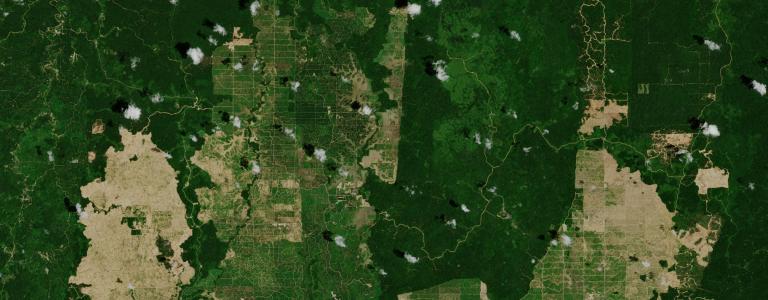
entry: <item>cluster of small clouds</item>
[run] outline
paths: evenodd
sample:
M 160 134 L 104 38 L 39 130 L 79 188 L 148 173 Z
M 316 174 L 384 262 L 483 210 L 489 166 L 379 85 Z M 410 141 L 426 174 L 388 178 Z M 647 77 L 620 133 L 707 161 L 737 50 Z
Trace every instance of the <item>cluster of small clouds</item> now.
M 559 239 L 553 239 L 549 242 L 552 246 L 556 246 L 562 243 L 562 245 L 566 247 L 570 247 L 571 246 L 573 241 L 571 237 L 563 233 L 557 238 Z
M 436 73 L 436 77 L 441 81 L 445 81 L 449 79 L 449 75 L 447 73 L 445 68 L 446 62 L 443 60 L 438 60 L 433 63 Z
M 483 145 L 486 149 L 490 150 L 491 149 L 493 145 L 493 141 L 489 138 L 481 138 L 480 134 L 479 133 L 475 133 L 474 136 L 474 142 L 479 145 Z
M 485 148 L 488 150 L 492 149 L 493 143 L 491 139 L 489 138 L 485 138 L 483 143 Z
M 687 163 L 691 163 L 693 160 L 694 159 L 692 153 L 691 154 L 688 150 L 682 149 L 675 153 L 676 155 L 681 156 L 680 160 L 685 162 Z
M 135 70 L 141 60 L 139 57 L 131 57 L 130 60 L 130 68 L 133 70 Z
M 284 134 L 285 134 L 291 138 L 292 140 L 296 140 L 296 135 L 293 129 L 289 128 L 284 128 L 283 130 Z

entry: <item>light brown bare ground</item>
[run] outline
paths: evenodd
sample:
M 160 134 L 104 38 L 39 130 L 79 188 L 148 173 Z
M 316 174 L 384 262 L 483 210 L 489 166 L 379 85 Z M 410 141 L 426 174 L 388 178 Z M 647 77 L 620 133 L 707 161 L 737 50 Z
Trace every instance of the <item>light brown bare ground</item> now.
M 622 120 L 628 114 L 628 106 L 619 104 L 614 100 L 608 100 L 590 99 L 587 107 L 584 112 L 584 116 L 582 120 L 582 124 L 578 131 L 583 134 L 589 134 L 593 133 L 595 127 L 604 128 L 608 128 L 615 122 Z
M 177 181 L 175 172 L 151 140 L 151 135 L 133 134 L 121 127 L 120 132 L 124 149 L 118 152 L 111 148 L 106 151 L 107 163 L 105 180 L 96 180 L 81 188 L 81 194 L 92 202 L 85 208 L 86 216 L 80 218 L 80 222 L 85 225 L 84 235 L 90 240 L 90 248 L 78 267 L 76 275 L 69 279 L 69 283 L 86 285 L 81 291 L 95 299 L 171 299 L 177 296 L 180 284 L 187 284 L 194 274 L 194 269 L 181 258 L 181 245 L 192 233 L 186 222 L 184 205 L 176 191 Z M 167 268 L 156 259 L 160 253 L 156 243 L 159 237 L 168 241 L 173 252 Z M 144 221 L 134 223 L 134 228 L 141 231 L 134 236 L 124 218 L 138 215 L 146 216 Z
M 728 188 L 729 184 L 728 185 L 729 175 L 727 170 L 723 170 L 717 167 L 713 167 L 715 168 L 699 169 L 696 177 L 695 182 L 698 188 L 698 194 L 703 195 L 707 194 L 709 189 L 718 188 Z
M 681 150 L 687 150 L 693 138 L 693 133 L 665 133 L 655 132 L 650 135 L 653 142 L 652 148 L 648 152 L 649 156 L 659 156 L 664 161 L 668 162 Z
M 105 126 L 102 120 L 101 119 L 97 119 L 93 122 L 91 130 L 92 135 L 93 134 L 100 134 L 104 132 L 105 128 Z
M 666 260 L 671 265 L 675 265 L 675 257 L 681 244 L 672 231 L 674 213 L 668 211 L 656 192 L 656 185 L 647 185 L 641 181 L 639 172 L 629 172 L 628 168 L 618 169 L 618 164 L 606 150 L 594 151 L 581 150 L 577 155 L 576 187 L 583 189 L 583 221 L 582 230 L 597 233 L 603 237 L 605 243 L 616 247 L 614 254 L 623 258 L 626 262 L 625 297 L 632 299 L 649 299 L 653 294 L 653 290 L 664 293 L 671 287 L 679 287 L 679 281 L 674 271 L 668 271 L 660 266 L 659 261 Z M 641 280 L 640 275 L 646 275 L 650 279 L 646 281 Z M 630 256 L 636 257 L 637 261 L 629 260 Z
M 713 247 L 717 240 L 720 226 L 720 219 L 716 217 L 711 217 L 705 227 L 697 223 L 694 229 L 690 230 L 682 230 L 677 233 L 677 237 L 684 246 L 694 251 L 697 255 L 697 262 L 700 266 L 705 267 L 708 265 L 707 256 L 713 251 Z

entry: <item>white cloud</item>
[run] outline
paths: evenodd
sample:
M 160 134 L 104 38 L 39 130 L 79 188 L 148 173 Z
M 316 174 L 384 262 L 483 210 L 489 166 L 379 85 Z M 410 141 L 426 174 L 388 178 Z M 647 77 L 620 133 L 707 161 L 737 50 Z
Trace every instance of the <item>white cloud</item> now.
M 189 137 L 192 142 L 198 142 L 198 137 L 194 135 L 190 135 Z
M 766 93 L 766 85 L 755 80 L 754 79 L 751 83 L 754 90 L 758 92 L 761 96 L 764 96 Z
M 364 105 L 361 110 L 361 113 L 364 115 L 370 115 L 372 112 L 373 111 L 372 108 L 367 105 Z
M 340 173 L 338 174 L 344 177 L 347 177 L 349 175 L 349 171 L 342 167 L 343 168 L 339 168 L 338 172 Z
M 130 60 L 130 68 L 133 70 L 135 70 L 141 60 L 139 57 L 132 57 Z
M 130 104 L 123 113 L 123 115 L 126 119 L 133 120 L 137 120 L 140 118 L 141 114 L 141 109 L 136 106 L 137 105 L 131 104 Z
M 253 161 L 251 163 L 251 173 L 254 175 L 256 175 L 260 173 L 261 171 L 261 169 L 257 162 Z
M 178 0 L 169 0 L 170 4 L 175 5 L 179 4 L 178 3 Z
M 431 3 L 435 6 L 439 6 L 441 4 L 442 0 L 431 0 Z
M 150 98 L 151 102 L 154 103 L 158 103 L 163 102 L 164 98 L 163 96 L 158 93 L 154 93 Z
M 313 154 L 315 158 L 322 162 L 324 162 L 326 159 L 326 151 L 323 149 L 318 149 L 320 148 L 316 149 L 315 150 Z
M 448 221 L 447 220 L 446 225 L 447 225 L 454 229 L 456 228 L 457 224 L 457 223 L 456 219 L 452 219 Z
M 169 153 L 165 152 L 163 152 L 164 157 L 167 159 L 171 159 L 172 157 L 173 156 Z
M 215 46 L 218 45 L 218 40 L 216 39 L 212 36 L 208 36 L 207 40 L 208 40 L 209 43 Z
M 531 151 L 532 147 L 523 147 L 522 149 L 524 153 L 529 153 Z
M 691 163 L 693 161 L 693 157 L 691 153 L 687 150 L 683 149 L 678 151 L 674 154 L 678 155 L 682 155 L 681 160 L 687 163 Z
M 345 238 L 343 236 L 337 235 L 335 236 L 334 237 L 334 241 L 336 245 L 340 247 L 345 248 L 347 247 L 345 242 Z
M 419 258 L 412 255 L 406 252 L 404 255 L 404 257 L 409 263 L 413 264 L 417 263 L 420 259 Z
M 565 234 L 561 234 L 560 238 L 564 246 L 569 247 L 572 243 L 572 238 Z
M 296 140 L 296 135 L 293 129 L 288 128 L 284 128 L 283 132 L 292 139 L 295 140 Z
M 712 137 L 718 137 L 720 136 L 720 132 L 717 126 L 718 125 L 710 124 L 705 122 L 702 126 L 702 132 L 705 136 Z
M 412 3 L 407 5 L 406 10 L 407 12 L 410 16 L 412 18 L 421 13 L 421 5 Z
M 241 71 L 243 68 L 243 64 L 240 62 L 237 63 L 233 65 L 233 69 L 236 71 Z
M 258 71 L 260 68 L 259 62 L 260 63 L 258 59 L 256 59 L 253 64 L 252 67 L 252 71 Z
M 233 119 L 233 123 L 234 127 L 239 128 L 241 128 L 241 119 L 237 116 L 236 115 Z
M 383 269 L 379 269 L 379 274 L 383 276 L 385 276 L 389 274 Z
M 556 246 L 558 245 L 558 241 L 556 239 L 552 239 L 550 242 L 550 243 L 552 246 Z
M 495 194 L 497 190 L 497 187 L 495 186 L 491 186 L 493 187 L 488 188 L 488 190 L 490 193 L 494 193 Z
M 492 140 L 489 138 L 485 138 L 484 141 L 484 147 L 488 150 L 490 150 L 492 148 L 493 144 Z
M 260 9 L 260 4 L 258 0 L 256 0 L 250 4 L 250 11 L 252 16 L 256 16 L 258 13 L 259 7 Z
M 450 76 L 447 73 L 445 69 L 446 62 L 443 60 L 439 60 L 435 62 L 434 61 L 433 65 L 437 74 L 436 73 L 436 77 L 441 81 L 445 81 L 448 80 Z
M 225 36 L 227 33 L 226 29 L 221 25 L 219 24 L 215 24 L 213 31 L 220 34 L 221 35 Z
M 466 213 L 470 212 L 470 209 L 464 204 L 461 205 L 461 210 Z
M 512 30 L 511 32 L 510 30 L 510 36 L 513 40 L 520 41 L 521 41 L 521 37 L 519 33 L 516 31 Z
M 48 160 L 51 162 L 53 162 L 55 160 L 54 157 L 53 152 L 49 150 L 50 151 L 47 151 Z
M 709 49 L 709 50 L 714 51 L 719 51 L 720 49 L 720 45 L 710 40 L 705 40 L 704 43 Z
M 80 203 L 76 203 L 75 205 L 76 211 L 80 219 L 84 219 L 88 217 L 88 216 L 87 212 L 83 210 L 81 205 Z
M 644 266 L 642 267 L 648 268 L 652 265 L 651 264 L 649 261 L 645 260 L 644 260 L 640 263 Z
M 290 83 L 290 87 L 292 91 L 297 92 L 299 87 L 300 87 L 300 82 L 296 81 L 291 81 Z
M 480 145 L 481 143 L 481 137 L 479 133 L 475 133 L 474 136 L 474 140 L 476 144 Z
M 471 38 L 475 39 L 479 37 L 480 37 L 480 34 L 478 32 L 474 32 L 471 34 Z
M 186 54 L 192 59 L 194 65 L 198 65 L 203 60 L 204 56 L 205 56 L 203 52 L 200 48 L 196 47 L 196 48 L 189 48 Z

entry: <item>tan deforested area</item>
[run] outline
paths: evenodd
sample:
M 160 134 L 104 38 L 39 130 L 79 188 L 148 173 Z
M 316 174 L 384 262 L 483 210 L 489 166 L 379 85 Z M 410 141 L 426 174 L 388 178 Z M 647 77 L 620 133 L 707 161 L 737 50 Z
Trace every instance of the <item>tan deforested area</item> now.
M 698 188 L 698 194 L 703 195 L 707 194 L 708 190 L 714 188 L 728 188 L 729 184 L 728 185 L 729 175 L 727 170 L 723 170 L 717 167 L 712 168 L 699 169 L 697 175 L 695 179 L 695 183 Z
M 390 12 L 391 18 L 387 35 L 387 41 L 384 45 L 384 49 L 379 54 L 376 61 L 391 71 L 391 75 L 384 79 L 387 86 L 386 91 L 390 100 L 397 101 L 397 107 L 378 113 L 378 131 L 374 134 L 369 147 L 369 153 L 363 159 L 362 165 L 371 168 L 378 177 L 383 181 L 391 184 L 395 182 L 397 176 L 398 148 L 400 137 L 400 123 L 402 104 L 402 92 L 405 69 L 405 45 L 404 36 L 407 25 L 408 17 L 407 12 L 403 9 L 392 8 Z
M 485 300 L 489 299 L 487 292 L 487 285 L 478 279 L 455 279 L 429 288 L 417 291 L 400 294 L 397 297 L 398 300 L 453 300 L 474 299 Z
M 684 246 L 692 250 L 697 254 L 696 260 L 699 266 L 705 267 L 708 265 L 707 256 L 713 251 L 713 247 L 717 240 L 720 226 L 720 219 L 717 217 L 711 217 L 707 223 L 706 227 L 700 224 L 696 224 L 694 229 L 690 230 L 682 230 L 677 233 L 677 237 Z
M 99 134 L 103 133 L 105 129 L 105 125 L 101 119 L 97 119 L 93 122 L 91 130 L 92 135 L 93 134 Z
M 652 148 L 648 152 L 648 156 L 659 156 L 663 161 L 668 162 L 677 155 L 685 153 L 690 145 L 693 137 L 693 133 L 667 133 L 655 132 L 650 135 L 653 142 Z
M 235 47 L 238 46 L 245 46 L 250 45 L 253 43 L 253 39 L 245 38 L 243 38 L 243 34 L 240 31 L 240 27 L 234 27 L 232 35 L 232 41 L 228 42 L 227 41 L 224 45 L 232 51 L 235 51 Z
M 151 140 L 151 135 L 133 134 L 121 127 L 120 132 L 124 149 L 119 152 L 110 147 L 106 153 L 107 160 L 106 175 L 103 181 L 98 179 L 81 188 L 82 195 L 92 201 L 80 216 L 80 222 L 85 225 L 84 235 L 91 241 L 88 251 L 78 267 L 76 275 L 70 278 L 69 283 L 85 285 L 81 291 L 94 299 L 171 299 L 177 297 L 179 285 L 188 283 L 195 270 L 181 258 L 182 253 L 181 244 L 193 233 L 186 223 L 185 207 L 177 193 L 177 181 L 175 172 L 166 160 L 165 155 Z M 162 263 L 157 257 L 164 257 Z
M 243 172 L 237 176 L 233 170 L 240 170 L 239 166 L 231 166 L 237 163 L 245 147 L 245 139 L 240 136 L 239 138 L 229 137 L 222 131 L 218 131 L 208 137 L 201 150 L 197 151 L 191 159 L 192 163 L 198 166 L 208 173 L 216 188 L 199 188 L 195 190 L 201 207 L 197 217 L 203 222 L 214 221 L 217 227 L 217 236 L 224 241 L 229 241 L 234 235 L 238 226 L 247 220 L 248 207 L 241 195 L 241 190 L 238 186 L 245 185 L 251 175 L 249 171 Z
M 370 146 L 368 154 L 362 158 L 360 164 L 364 167 L 373 169 L 374 173 L 383 181 L 392 184 L 395 182 L 397 174 L 398 152 L 398 146 L 400 138 L 400 110 L 393 108 L 380 114 L 380 125 L 376 135 L 374 137 L 374 143 Z
M 667 269 L 675 264 L 675 258 L 681 245 L 672 228 L 674 214 L 668 211 L 656 192 L 656 186 L 644 184 L 640 179 L 640 172 L 629 172 L 629 168 L 617 169 L 618 164 L 606 150 L 594 151 L 582 150 L 577 153 L 575 186 L 582 202 L 575 201 L 570 223 L 575 229 L 569 229 L 565 225 L 560 231 L 560 235 L 543 259 L 537 263 L 535 274 L 527 299 L 559 299 L 571 297 L 589 299 L 603 299 L 616 296 L 613 292 L 627 299 L 650 299 L 655 291 L 665 293 L 671 287 L 679 287 L 680 283 L 676 273 Z M 661 261 L 666 261 L 667 267 L 662 266 Z
M 604 128 L 608 128 L 615 122 L 622 120 L 628 114 L 628 106 L 619 104 L 614 100 L 610 100 L 590 99 L 582 120 L 582 124 L 579 129 L 579 133 L 585 134 L 589 134 L 593 133 L 595 127 Z

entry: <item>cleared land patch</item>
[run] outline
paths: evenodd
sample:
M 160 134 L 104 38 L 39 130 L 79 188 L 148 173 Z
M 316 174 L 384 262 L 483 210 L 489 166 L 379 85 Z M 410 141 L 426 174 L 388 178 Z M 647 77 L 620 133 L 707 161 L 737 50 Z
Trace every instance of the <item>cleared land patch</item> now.
M 84 234 L 91 242 L 90 248 L 78 267 L 76 276 L 70 278 L 69 283 L 85 285 L 81 291 L 95 299 L 174 299 L 179 291 L 179 285 L 188 283 L 194 274 L 194 269 L 181 258 L 182 250 L 180 246 L 192 233 L 186 222 L 184 206 L 176 190 L 177 184 L 176 174 L 166 160 L 165 154 L 155 146 L 151 139 L 151 134 L 133 134 L 121 127 L 120 132 L 124 148 L 121 152 L 111 148 L 106 151 L 107 163 L 105 179 L 92 182 L 81 188 L 82 196 L 92 201 L 80 216 L 80 222 L 86 226 Z

